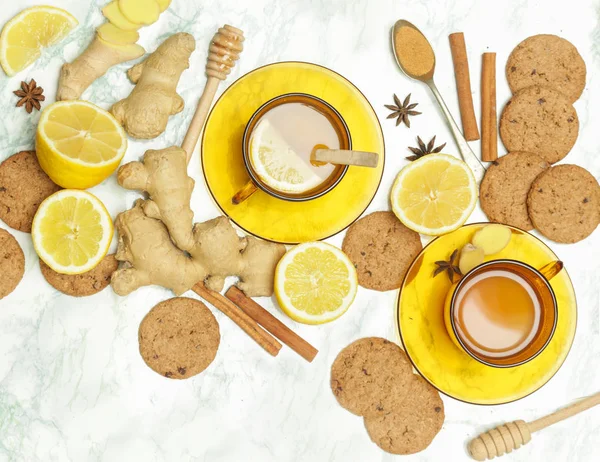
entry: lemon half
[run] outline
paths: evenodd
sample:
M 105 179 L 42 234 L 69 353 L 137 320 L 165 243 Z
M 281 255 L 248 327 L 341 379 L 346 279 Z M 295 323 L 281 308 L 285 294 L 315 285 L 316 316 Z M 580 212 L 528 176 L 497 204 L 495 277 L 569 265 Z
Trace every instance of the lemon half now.
M 320 242 L 312 242 L 299 245 L 287 252 L 277 265 L 275 277 L 275 294 L 281 308 L 286 314 L 296 321 L 308 324 L 321 324 L 333 321 L 345 313 L 354 300 L 358 286 L 356 269 L 348 257 L 339 249 L 328 244 Z
M 475 179 L 470 169 L 463 161 L 446 154 L 429 154 L 409 164 L 400 171 L 393 185 L 390 196 L 393 211 L 403 224 L 414 231 L 428 235 L 441 235 L 452 231 L 463 225 L 472 213 L 478 198 L 478 191 Z
M 36 6 L 23 10 L 9 21 L 4 27 L 0 35 L 0 64 L 8 76 L 12 76 L 29 66 L 40 57 L 42 49 L 58 42 L 68 35 L 78 24 L 77 19 L 65 10 L 48 6 Z
M 89 271 L 99 264 L 107 253 L 113 236 L 113 222 L 103 203 L 93 195 L 85 191 L 73 190 L 61 190 L 44 200 L 37 211 L 32 224 L 32 238 L 35 250 L 40 258 L 51 268 L 55 271 L 62 274 L 79 274 Z
M 36 139 L 36 151 L 41 167 L 55 183 L 65 188 L 78 189 L 86 189 L 100 183 L 113 173 L 121 161 L 127 149 L 127 137 L 122 127 L 110 113 L 88 102 L 82 101 L 61 101 L 52 104 L 43 111 L 38 125 Z

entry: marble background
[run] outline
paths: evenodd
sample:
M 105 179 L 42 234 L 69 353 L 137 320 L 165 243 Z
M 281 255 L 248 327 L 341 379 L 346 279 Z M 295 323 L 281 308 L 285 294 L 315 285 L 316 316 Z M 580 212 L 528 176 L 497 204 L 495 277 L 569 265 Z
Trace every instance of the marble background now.
M 221 326 L 222 342 L 214 364 L 201 375 L 186 381 L 168 381 L 147 368 L 138 353 L 137 326 L 152 305 L 171 296 L 161 288 L 148 288 L 121 299 L 109 289 L 87 299 L 72 299 L 53 290 L 42 278 L 29 236 L 12 230 L 26 254 L 26 275 L 17 290 L 0 302 L 0 461 L 343 461 L 389 461 L 395 458 L 382 452 L 369 440 L 361 420 L 338 406 L 328 386 L 330 364 L 340 349 L 359 337 L 377 335 L 397 340 L 394 325 L 395 292 L 381 293 L 360 289 L 355 304 L 339 321 L 317 327 L 293 324 L 268 300 L 260 300 L 278 317 L 321 350 L 311 365 L 285 347 L 276 359 L 267 355 L 227 318 L 215 311 Z M 380 117 L 386 138 L 387 160 L 382 186 L 369 211 L 388 209 L 388 190 L 417 135 L 448 143 L 447 152 L 458 152 L 427 88 L 400 75 L 389 51 L 389 30 L 395 20 L 403 17 L 420 26 L 434 45 L 438 61 L 436 81 L 452 112 L 459 115 L 447 35 L 454 31 L 465 31 L 470 54 L 476 109 L 478 105 L 480 53 L 490 50 L 498 52 L 498 107 L 502 107 L 510 94 L 501 69 L 512 48 L 522 39 L 536 33 L 555 33 L 566 37 L 578 47 L 588 66 L 588 86 L 576 106 L 582 124 L 578 142 L 566 161 L 584 166 L 598 178 L 600 171 L 597 124 L 600 119 L 600 60 L 600 0 L 506 0 L 498 2 L 470 0 L 251 0 L 175 0 L 157 24 L 142 31 L 141 43 L 150 51 L 171 33 L 185 30 L 195 36 L 198 46 L 191 69 L 185 72 L 178 89 L 188 104 L 184 112 L 172 118 L 167 133 L 152 142 L 131 142 L 126 161 L 138 158 L 146 149 L 180 143 L 205 79 L 203 72 L 208 44 L 217 27 L 226 22 L 242 28 L 248 37 L 244 53 L 229 82 L 260 65 L 285 60 L 305 60 L 330 67 L 353 81 L 368 97 Z M 579 323 L 573 348 L 561 370 L 543 389 L 516 403 L 490 407 L 467 405 L 444 396 L 447 417 L 442 431 L 426 451 L 404 459 L 413 461 L 467 461 L 465 442 L 479 432 L 503 421 L 536 418 L 578 398 L 600 391 L 600 230 L 585 241 L 569 246 L 549 244 L 566 264 L 575 286 L 579 304 Z M 15 109 L 13 91 L 22 79 L 34 78 L 45 88 L 48 102 L 54 99 L 58 71 L 63 62 L 73 59 L 90 41 L 94 27 L 101 23 L 102 0 L 47 0 L 51 4 L 66 8 L 80 20 L 80 27 L 62 43 L 46 52 L 37 63 L 14 78 L 0 77 L 0 160 L 32 146 L 38 115 Z M 586 462 L 598 459 L 600 444 L 600 407 L 534 436 L 532 443 L 504 460 Z M 130 91 L 124 65 L 114 68 L 87 91 L 83 97 L 107 108 Z M 395 91 L 401 97 L 411 92 L 423 115 L 413 119 L 412 129 L 396 128 L 384 108 Z M 113 216 L 130 205 L 137 195 L 123 191 L 112 177 L 92 190 L 105 202 Z M 214 217 L 219 213 L 199 180 L 192 200 L 197 221 Z M 37 0 L 2 1 L 0 24 Z M 190 170 L 200 179 L 199 156 L 196 152 Z M 470 221 L 483 220 L 483 214 L 477 209 Z M 329 240 L 339 246 L 342 234 Z

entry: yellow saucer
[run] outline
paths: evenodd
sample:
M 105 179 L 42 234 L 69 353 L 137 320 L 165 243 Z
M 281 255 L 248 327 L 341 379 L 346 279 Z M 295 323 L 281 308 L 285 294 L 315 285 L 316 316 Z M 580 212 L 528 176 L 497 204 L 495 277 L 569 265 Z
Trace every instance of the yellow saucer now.
M 398 326 L 403 345 L 415 368 L 437 389 L 453 398 L 474 404 L 504 404 L 527 396 L 546 384 L 562 365 L 572 345 L 576 327 L 577 314 L 575 294 L 570 278 L 564 269 L 550 281 L 558 302 L 558 320 L 555 333 L 550 343 L 540 355 L 527 363 L 513 368 L 495 368 L 481 364 L 457 347 L 447 333 L 443 315 L 444 301 L 451 282 L 444 272 L 433 278 L 436 260 L 447 260 L 454 249 L 460 249 L 471 240 L 473 234 L 485 224 L 469 224 L 453 232 L 437 238 L 428 244 L 410 267 L 403 284 L 398 301 Z M 542 242 L 532 235 L 513 227 L 513 235 L 510 243 L 501 253 L 485 258 L 489 260 L 505 258 L 519 260 L 538 268 L 559 258 Z
M 384 142 L 380 124 L 372 107 L 362 93 L 346 79 L 331 70 L 313 64 L 297 62 L 285 62 L 270 65 L 254 70 L 239 79 L 225 91 L 212 110 L 206 125 L 202 142 L 202 166 L 207 186 L 220 209 L 240 227 L 249 233 L 265 239 L 290 244 L 325 239 L 343 230 L 355 221 L 366 209 L 375 195 L 382 177 L 384 164 Z M 289 93 L 305 93 L 321 98 L 331 105 L 341 114 L 349 129 L 352 141 L 352 149 L 379 153 L 380 160 L 378 168 L 350 167 L 341 182 L 331 191 L 322 197 L 306 202 L 291 202 L 275 198 L 260 190 L 240 205 L 232 205 L 231 199 L 249 180 L 242 156 L 242 137 L 246 124 L 255 111 L 263 104 L 276 96 Z

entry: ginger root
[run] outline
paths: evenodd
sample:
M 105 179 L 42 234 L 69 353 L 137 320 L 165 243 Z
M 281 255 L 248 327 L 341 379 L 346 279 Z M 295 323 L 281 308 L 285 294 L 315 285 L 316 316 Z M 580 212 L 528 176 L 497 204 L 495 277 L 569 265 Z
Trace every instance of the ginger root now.
M 118 183 L 126 189 L 144 191 L 148 193 L 152 202 L 147 202 L 144 207 L 147 215 L 161 220 L 166 226 L 173 241 L 181 250 L 188 251 L 195 245 L 192 232 L 193 214 L 189 204 L 194 186 L 194 180 L 187 175 L 186 152 L 177 146 L 161 150 L 150 150 L 145 153 L 142 162 L 131 162 L 120 167 L 117 176 Z
M 503 250 L 510 242 L 512 235 L 512 230 L 507 226 L 500 224 L 491 224 L 483 227 L 475 233 L 471 241 L 473 245 L 480 248 L 486 256 L 496 254 Z
M 172 290 L 175 294 L 180 295 L 187 291 L 196 283 L 206 277 L 205 267 L 199 262 L 191 259 L 173 244 L 168 231 L 162 221 L 147 216 L 144 210 L 145 201 L 137 200 L 133 208 L 118 215 L 115 224 L 119 237 L 116 259 L 125 263 L 111 276 L 111 284 L 116 294 L 126 295 L 143 286 L 156 284 Z
M 143 24 L 147 25 L 152 24 L 157 21 L 162 9 L 157 2 L 157 0 L 118 0 L 118 5 L 121 12 L 130 22 Z
M 465 275 L 470 271 L 477 266 L 483 263 L 485 258 L 484 251 L 480 248 L 474 245 L 469 243 L 464 246 L 461 251 L 459 261 L 459 268 L 463 276 Z
M 140 24 L 134 23 L 128 20 L 119 9 L 118 0 L 114 0 L 105 6 L 102 10 L 103 15 L 109 22 L 117 27 L 122 30 L 132 30 L 136 31 L 144 25 Z
M 252 237 L 240 238 L 226 217 L 220 217 L 194 226 L 195 247 L 187 254 L 177 248 L 170 238 L 168 230 L 161 220 L 147 215 L 149 201 L 138 200 L 133 208 L 118 215 L 115 225 L 119 236 L 116 258 L 125 264 L 112 275 L 111 282 L 114 291 L 120 295 L 127 295 L 140 287 L 153 284 L 158 284 L 173 291 L 176 295 L 180 295 L 193 287 L 197 282 L 204 281 L 211 290 L 222 291 L 226 276 L 236 276 L 240 278 L 239 288 L 249 296 L 270 296 L 273 292 L 274 271 L 278 262 L 285 252 L 285 246 L 261 241 Z
M 136 44 L 118 45 L 107 42 L 101 38 L 96 34 L 95 38 L 83 53 L 71 63 L 64 64 L 60 72 L 58 89 L 56 97 L 57 100 L 70 100 L 79 99 L 83 92 L 98 78 L 104 75 L 109 68 L 117 64 L 132 60 L 140 57 L 145 54 L 144 48 Z
M 142 162 L 132 162 L 121 167 L 118 174 L 118 182 L 123 188 L 146 191 L 152 200 L 138 200 L 133 208 L 120 214 L 115 223 L 119 238 L 116 259 L 125 263 L 122 268 L 113 274 L 111 283 L 115 292 L 120 295 L 127 295 L 141 286 L 157 284 L 169 289 L 180 295 L 202 280 L 211 290 L 222 291 L 227 276 L 237 276 L 240 280 L 237 286 L 249 296 L 269 296 L 273 294 L 274 275 L 277 264 L 286 251 L 285 245 L 262 241 L 253 237 L 240 238 L 227 217 L 219 217 L 205 222 L 192 225 L 193 213 L 189 205 L 194 182 L 187 174 L 186 152 L 180 148 L 173 147 L 160 150 L 146 151 Z
M 127 45 L 136 43 L 139 39 L 139 33 L 134 30 L 123 30 L 111 23 L 107 22 L 98 27 L 96 31 L 100 38 L 107 42 L 118 45 Z
M 188 33 L 179 33 L 173 35 L 164 41 L 147 59 L 131 68 L 127 73 L 130 79 L 136 86 L 128 97 L 116 103 L 110 111 L 123 126 L 130 136 L 139 139 L 153 139 L 165 131 L 170 116 L 181 112 L 184 107 L 183 99 L 177 94 L 176 89 L 181 75 L 189 66 L 189 59 L 195 48 L 195 39 Z

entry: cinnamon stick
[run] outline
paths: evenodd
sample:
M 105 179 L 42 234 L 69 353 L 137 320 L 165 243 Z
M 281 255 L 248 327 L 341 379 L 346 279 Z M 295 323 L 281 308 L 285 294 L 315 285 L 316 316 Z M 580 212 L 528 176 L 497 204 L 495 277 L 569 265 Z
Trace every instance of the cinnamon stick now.
M 248 315 L 269 332 L 309 362 L 311 362 L 319 351 L 295 333 L 260 305 L 250 298 L 245 295 L 241 290 L 232 285 L 225 294 L 226 297 L 237 305 Z
M 496 53 L 484 53 L 482 59 L 481 101 L 481 111 L 482 139 L 481 143 L 482 155 L 482 161 L 489 162 L 495 161 L 498 157 L 497 144 L 498 129 L 497 124 L 496 97 Z
M 471 141 L 478 140 L 480 137 L 474 110 L 470 79 L 469 67 L 464 35 L 461 31 L 449 35 L 450 45 L 454 68 L 458 99 L 464 136 L 466 140 Z
M 251 318 L 233 303 L 219 293 L 206 288 L 202 282 L 199 282 L 191 289 L 197 294 L 217 308 L 232 320 L 265 350 L 273 356 L 277 356 L 282 346 L 279 342 L 263 329 Z

